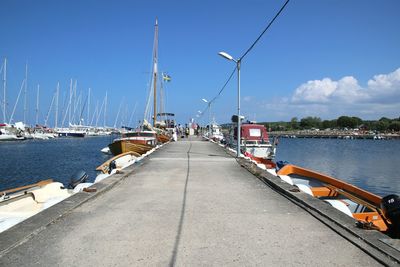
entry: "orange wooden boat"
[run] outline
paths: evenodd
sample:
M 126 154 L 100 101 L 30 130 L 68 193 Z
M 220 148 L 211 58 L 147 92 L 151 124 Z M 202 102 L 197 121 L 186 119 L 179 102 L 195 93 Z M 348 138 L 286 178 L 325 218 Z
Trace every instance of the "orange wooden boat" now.
M 334 207 L 357 220 L 360 227 L 382 231 L 394 238 L 400 238 L 400 197 L 396 195 L 390 195 L 383 198 L 372 193 L 340 180 L 326 175 L 297 166 L 288 164 L 281 168 L 276 174 L 283 180 L 298 187 L 302 191 L 310 195 L 320 199 L 328 203 Z

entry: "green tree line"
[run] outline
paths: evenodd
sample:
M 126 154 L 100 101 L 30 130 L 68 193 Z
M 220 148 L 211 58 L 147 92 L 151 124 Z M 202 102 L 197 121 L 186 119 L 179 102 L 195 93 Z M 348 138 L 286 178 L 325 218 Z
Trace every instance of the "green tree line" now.
M 368 131 L 377 131 L 382 132 L 393 131 L 397 132 L 400 131 L 400 118 L 391 119 L 383 117 L 378 120 L 363 120 L 359 117 L 341 116 L 336 119 L 330 120 L 321 120 L 321 118 L 317 117 L 308 116 L 299 120 L 297 117 L 293 117 L 289 122 L 279 121 L 281 122 L 266 122 L 262 123 L 271 131 L 287 131 L 294 130 L 317 129 L 322 129 L 320 130 L 329 129 L 358 129 Z

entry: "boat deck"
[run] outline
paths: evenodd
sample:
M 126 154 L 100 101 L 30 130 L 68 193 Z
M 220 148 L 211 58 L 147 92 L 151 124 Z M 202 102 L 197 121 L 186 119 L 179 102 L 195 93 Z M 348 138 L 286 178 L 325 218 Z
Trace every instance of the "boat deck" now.
M 179 141 L 168 144 L 151 155 L 139 166 L 130 167 L 109 185 L 107 190 L 99 190 L 104 187 L 101 183 L 96 185 L 97 193 L 79 193 L 71 198 L 72 202 L 79 198 L 83 201 L 51 222 L 38 218 L 52 213 L 63 204 L 51 208 L 42 215 L 35 216 L 24 224 L 14 227 L 0 235 L 0 266 L 226 266 L 291 266 L 295 265 L 316 266 L 379 266 L 378 262 L 305 211 L 266 185 L 236 162 L 223 148 L 209 142 L 184 138 Z M 17 227 L 32 227 L 33 222 L 39 224 L 46 221 L 44 225 L 37 225 L 35 229 L 14 241 L 16 233 L 24 233 L 24 229 Z M 91 194 L 91 198 L 84 198 Z

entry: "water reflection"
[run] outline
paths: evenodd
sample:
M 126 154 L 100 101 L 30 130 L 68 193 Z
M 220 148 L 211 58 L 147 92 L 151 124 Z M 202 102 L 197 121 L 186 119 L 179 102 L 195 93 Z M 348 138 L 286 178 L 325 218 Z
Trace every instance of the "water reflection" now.
M 400 194 L 399 173 L 396 166 L 400 163 L 400 141 L 396 140 L 352 140 L 330 139 L 291 139 L 281 138 L 277 153 L 277 160 L 285 160 L 297 165 L 315 170 L 343 180 L 374 193 L 382 196 L 394 193 Z

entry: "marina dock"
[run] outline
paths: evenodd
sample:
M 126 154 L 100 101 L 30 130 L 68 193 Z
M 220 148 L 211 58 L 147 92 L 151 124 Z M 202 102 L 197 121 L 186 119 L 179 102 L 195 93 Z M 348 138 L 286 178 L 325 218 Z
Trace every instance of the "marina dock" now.
M 191 136 L 166 145 L 152 154 L 142 162 L 126 169 L 95 185 L 97 192 L 81 192 L 0 234 L 0 266 L 286 266 L 298 265 L 313 266 L 379 266 L 383 264 L 391 265 L 391 261 L 379 260 L 380 256 L 366 246 L 355 244 L 342 233 L 312 214 L 245 168 L 221 146 Z

